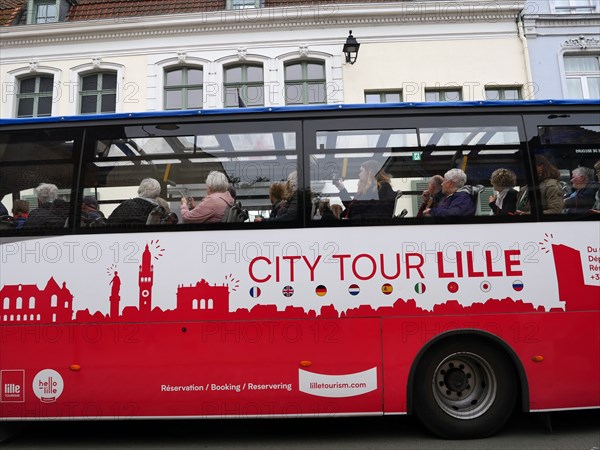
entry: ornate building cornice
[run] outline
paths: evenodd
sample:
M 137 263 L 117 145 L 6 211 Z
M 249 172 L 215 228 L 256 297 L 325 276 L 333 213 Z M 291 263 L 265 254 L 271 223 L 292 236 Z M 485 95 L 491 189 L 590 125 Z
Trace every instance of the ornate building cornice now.
M 562 46 L 566 48 L 582 49 L 584 50 L 591 47 L 593 48 L 600 47 L 600 39 L 593 37 L 587 37 L 582 35 L 577 38 L 570 39 L 563 42 Z
M 527 27 L 540 28 L 562 28 L 585 27 L 600 27 L 600 14 L 593 13 L 595 14 L 558 14 L 536 15 L 524 15 L 524 21 Z
M 413 1 L 409 2 L 351 4 L 336 4 L 334 8 L 318 10 L 311 6 L 293 8 L 293 14 L 290 8 L 266 8 L 204 13 L 136 17 L 120 19 L 106 19 L 95 21 L 67 22 L 52 24 L 5 27 L 1 31 L 1 45 L 5 48 L 9 47 L 66 44 L 94 41 L 113 40 L 127 40 L 145 38 L 257 31 L 271 31 L 294 28 L 327 28 L 410 24 L 461 23 L 515 21 L 524 5 L 525 0 L 497 0 L 491 3 L 478 0 L 463 0 L 450 2 Z

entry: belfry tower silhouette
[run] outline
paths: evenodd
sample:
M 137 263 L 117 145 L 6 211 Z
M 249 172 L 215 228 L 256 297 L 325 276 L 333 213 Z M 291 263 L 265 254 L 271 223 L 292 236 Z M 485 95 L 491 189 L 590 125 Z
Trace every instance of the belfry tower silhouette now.
M 151 263 L 151 255 L 147 243 L 142 256 L 142 263 L 139 267 L 139 275 L 138 279 L 139 289 L 139 312 L 151 312 L 152 298 L 153 274 L 153 266 Z

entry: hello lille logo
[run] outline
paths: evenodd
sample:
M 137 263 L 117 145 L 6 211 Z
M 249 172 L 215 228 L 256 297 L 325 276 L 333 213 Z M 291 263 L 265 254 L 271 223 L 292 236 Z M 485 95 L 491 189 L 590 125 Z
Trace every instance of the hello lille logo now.
M 35 376 L 33 380 L 32 387 L 35 395 L 44 403 L 50 403 L 56 401 L 63 391 L 64 383 L 61 375 L 53 369 L 44 369 Z

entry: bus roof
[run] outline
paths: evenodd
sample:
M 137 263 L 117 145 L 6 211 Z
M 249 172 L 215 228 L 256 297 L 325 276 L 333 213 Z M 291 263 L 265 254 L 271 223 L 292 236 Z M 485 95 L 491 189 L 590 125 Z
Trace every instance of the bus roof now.
M 461 108 L 478 107 L 501 107 L 516 106 L 520 107 L 535 106 L 554 106 L 563 105 L 570 106 L 593 105 L 600 105 L 600 99 L 588 100 L 561 99 L 559 100 L 548 100 L 488 101 L 432 102 L 418 102 L 355 104 L 330 104 L 310 105 L 232 108 L 222 109 L 201 109 L 162 111 L 115 113 L 101 114 L 87 114 L 67 116 L 58 116 L 27 118 L 16 118 L 0 119 L 0 125 L 34 124 L 94 121 L 128 119 L 150 118 L 187 117 L 213 115 L 222 115 L 259 113 L 314 111 L 312 112 L 327 111 L 393 109 L 428 108 L 440 108 L 457 107 Z

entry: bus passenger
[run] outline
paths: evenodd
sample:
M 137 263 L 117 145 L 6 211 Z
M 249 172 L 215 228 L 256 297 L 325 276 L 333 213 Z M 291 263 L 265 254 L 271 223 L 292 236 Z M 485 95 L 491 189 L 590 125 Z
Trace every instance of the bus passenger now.
M 581 166 L 576 168 L 572 171 L 572 176 L 571 180 L 573 191 L 570 195 L 565 198 L 564 204 L 567 214 L 583 214 L 593 208 L 596 198 L 595 198 L 598 190 L 598 186 L 594 181 L 594 170 L 590 168 Z
M 112 225 L 124 224 L 139 225 L 146 225 L 150 213 L 158 204 L 157 199 L 161 191 L 160 183 L 156 179 L 150 178 L 146 178 L 141 181 L 138 190 L 138 197 L 124 201 L 111 214 L 108 219 L 108 223 Z
M 539 189 L 542 206 L 543 214 L 562 214 L 564 207 L 564 191 L 559 181 L 560 177 L 560 172 L 547 158 L 541 155 L 535 155 L 536 169 L 539 182 Z M 517 214 L 530 214 L 530 205 L 528 191 L 528 187 L 525 186 L 520 189 L 517 202 Z
M 442 183 L 444 179 L 441 175 L 435 175 L 430 178 L 427 189 L 423 191 L 422 198 L 422 203 L 417 213 L 416 217 L 422 217 L 423 213 L 426 208 L 432 208 L 436 206 L 443 200 L 444 196 L 442 189 Z
M 343 213 L 343 218 L 353 219 L 364 218 L 375 218 L 392 217 L 396 195 L 396 192 L 392 189 L 389 175 L 380 169 L 380 164 L 374 160 L 368 160 L 361 165 L 358 176 L 358 184 L 357 191 L 353 199 L 351 198 L 341 179 L 333 181 L 334 186 L 339 190 L 340 197 L 346 209 Z
M 62 227 L 66 226 L 69 213 L 69 204 L 63 200 L 58 198 L 58 189 L 56 185 L 52 184 L 42 183 L 35 190 L 38 202 L 38 207 L 32 210 L 22 228 L 55 227 Z
M 599 187 L 595 195 L 595 202 L 592 208 L 589 212 L 592 213 L 600 214 L 600 187 Z M 600 183 L 600 160 L 598 160 L 593 166 L 598 180 Z
M 8 216 L 9 214 L 7 209 L 0 201 L 0 216 Z
M 343 209 L 341 205 L 336 203 L 337 204 L 331 204 L 330 207 L 333 214 L 336 219 L 341 219 L 342 215 Z
M 98 202 L 94 196 L 84 196 L 82 200 L 81 211 L 81 226 L 92 226 L 105 225 L 106 221 L 104 214 L 98 210 Z
M 331 208 L 329 199 L 322 199 L 318 205 L 318 211 L 322 221 L 334 221 L 339 219 L 333 212 Z
M 216 171 L 211 171 L 206 178 L 207 196 L 196 206 L 193 198 L 187 199 L 182 197 L 180 206 L 181 216 L 184 223 L 216 223 L 220 222 L 228 209 L 234 204 L 234 200 L 228 190 L 229 186 L 229 181 L 223 173 Z
M 489 196 L 489 205 L 494 215 L 503 215 L 514 214 L 516 210 L 518 192 L 512 188 L 515 187 L 517 178 L 515 173 L 511 169 L 499 168 L 494 171 L 491 176 L 490 181 L 497 194 Z
M 282 182 L 275 182 L 270 185 L 268 193 L 270 202 L 272 204 L 272 208 L 269 217 L 276 217 L 280 210 L 285 209 L 286 202 L 284 199 L 286 191 L 286 184 Z
M 297 171 L 293 171 L 288 176 L 285 185 L 285 191 L 283 195 L 284 202 L 280 202 L 280 206 L 277 211 L 275 216 L 272 215 L 268 218 L 264 218 L 258 215 L 254 220 L 255 222 L 270 221 L 268 222 L 277 221 L 287 221 L 296 220 L 298 211 L 297 196 Z
M 442 185 L 442 191 L 444 195 L 444 199 L 436 206 L 432 208 L 426 208 L 423 213 L 426 216 L 444 217 L 453 216 L 470 216 L 474 215 L 476 209 L 474 200 L 471 194 L 465 190 L 459 191 L 465 186 L 467 179 L 466 173 L 459 169 L 452 169 L 445 173 Z
M 14 201 L 12 209 L 13 217 L 12 219 L 15 229 L 22 229 L 29 215 L 29 204 L 26 200 L 18 199 Z

